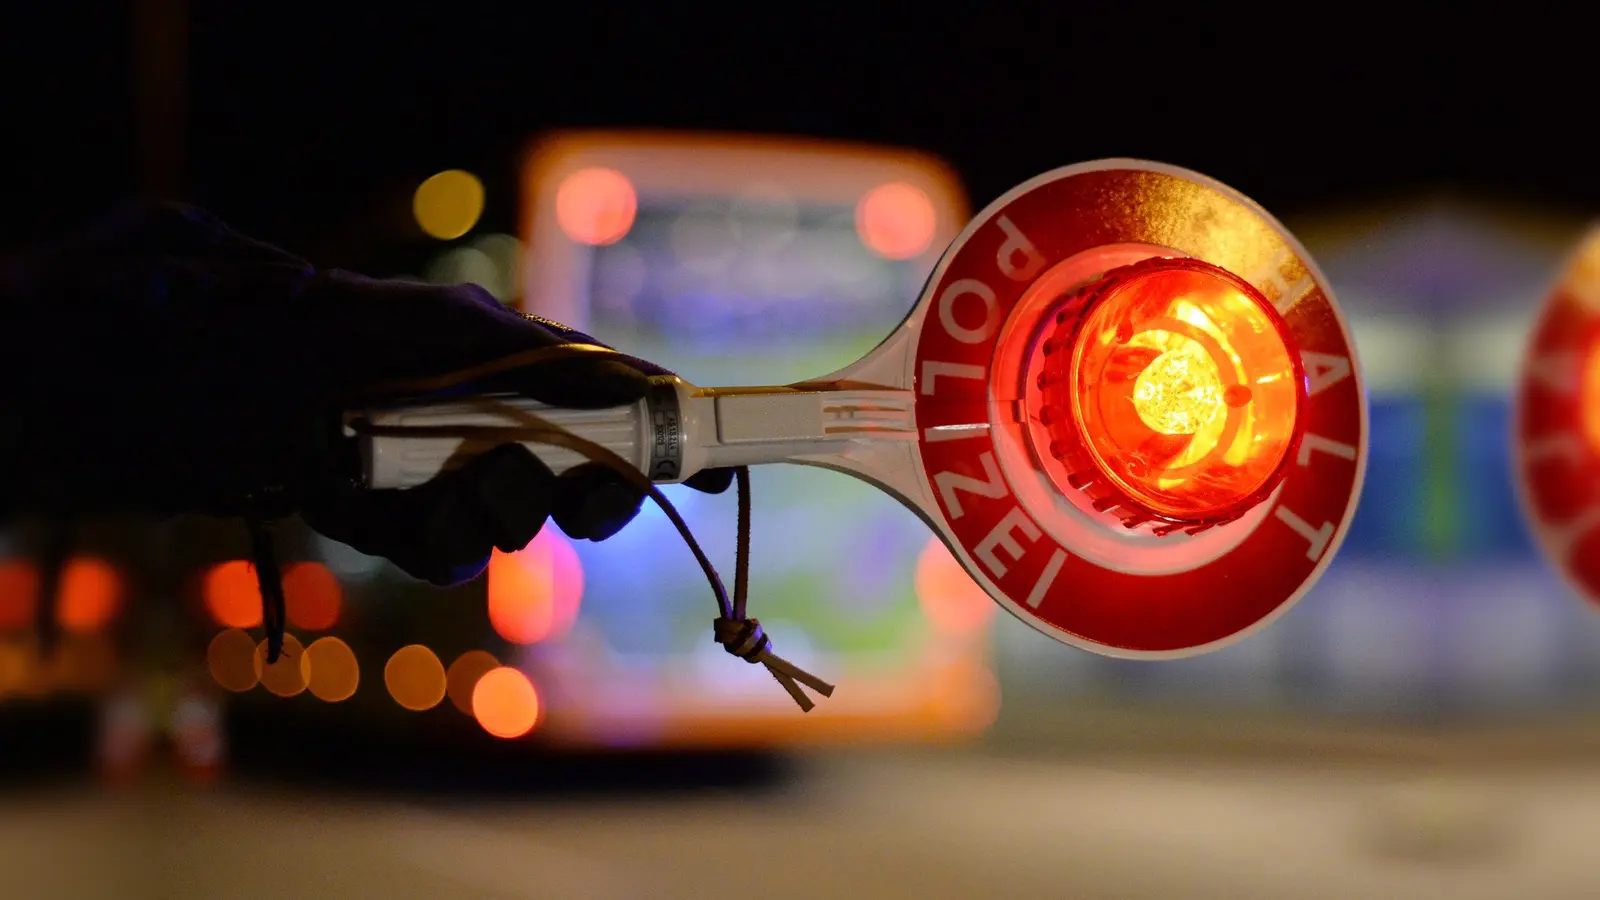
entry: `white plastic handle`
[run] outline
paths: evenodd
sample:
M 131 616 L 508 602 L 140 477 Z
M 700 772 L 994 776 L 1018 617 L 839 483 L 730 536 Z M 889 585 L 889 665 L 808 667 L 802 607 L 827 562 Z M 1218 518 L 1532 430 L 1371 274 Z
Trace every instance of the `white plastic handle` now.
M 602 410 L 560 409 L 515 396 L 491 396 L 357 412 L 350 417 L 383 427 L 513 427 L 529 425 L 527 412 L 612 451 L 661 483 L 681 482 L 703 469 L 785 462 L 828 465 L 830 458 L 844 458 L 863 443 L 916 441 L 912 393 L 904 390 L 820 389 L 793 387 L 698 388 L 674 377 L 654 379 L 649 395 L 635 404 Z M 417 486 L 494 445 L 454 437 L 360 435 L 365 484 L 372 488 L 405 488 Z M 557 473 L 587 461 L 579 452 L 528 442 L 527 447 Z

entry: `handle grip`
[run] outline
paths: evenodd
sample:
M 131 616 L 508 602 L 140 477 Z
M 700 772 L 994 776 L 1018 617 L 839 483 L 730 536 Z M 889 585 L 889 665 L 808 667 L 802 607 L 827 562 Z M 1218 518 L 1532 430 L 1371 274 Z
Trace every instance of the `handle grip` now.
M 387 429 L 454 427 L 511 428 L 533 424 L 530 415 L 607 448 L 660 483 L 682 482 L 703 469 L 790 461 L 821 462 L 867 440 L 915 441 L 916 435 L 910 391 L 777 387 L 699 389 L 672 375 L 653 379 L 646 397 L 637 403 L 608 409 L 585 410 L 551 407 L 525 397 L 497 395 L 361 411 L 346 417 Z M 430 435 L 363 434 L 352 427 L 360 439 L 364 484 L 373 489 L 414 487 L 488 449 L 498 442 Z M 557 474 L 587 461 L 580 453 L 560 447 L 528 442 L 528 447 Z

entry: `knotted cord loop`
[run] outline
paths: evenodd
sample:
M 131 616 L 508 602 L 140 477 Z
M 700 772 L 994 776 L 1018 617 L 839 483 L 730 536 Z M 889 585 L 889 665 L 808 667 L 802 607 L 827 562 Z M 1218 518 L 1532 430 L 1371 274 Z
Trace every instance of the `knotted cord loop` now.
M 771 640 L 757 620 L 747 616 L 749 565 L 749 537 L 751 530 L 751 492 L 748 466 L 735 469 L 738 510 L 735 583 L 733 601 L 713 623 L 714 638 L 727 652 L 752 664 L 762 664 L 803 710 L 809 712 L 815 704 L 799 687 L 802 683 L 825 697 L 833 695 L 833 686 L 800 669 L 772 652 Z
M 759 620 L 753 618 L 741 620 L 718 617 L 713 623 L 715 640 L 731 654 L 750 663 L 760 663 L 766 654 L 770 653 L 771 641 L 759 624 Z
M 801 688 L 801 684 L 826 697 L 831 696 L 835 687 L 772 653 L 771 642 L 758 621 L 746 615 L 749 570 L 750 490 L 748 467 L 735 468 L 739 512 L 734 595 L 731 599 L 718 573 L 676 508 L 643 472 L 610 449 L 583 438 L 532 413 L 485 396 L 477 401 L 488 409 L 519 423 L 511 426 L 390 426 L 361 421 L 348 423 L 354 432 L 376 437 L 445 438 L 488 443 L 536 443 L 569 449 L 614 471 L 660 507 L 694 555 L 710 585 L 719 610 L 713 629 L 714 639 L 736 657 L 765 667 L 806 713 L 816 706 Z M 524 352 L 471 369 L 432 378 L 393 383 L 376 388 L 371 395 L 389 397 L 456 388 L 488 374 L 580 357 L 613 356 L 626 363 L 627 356 L 595 345 L 565 345 Z
M 713 623 L 715 640 L 729 653 L 750 663 L 763 665 L 803 710 L 808 712 L 816 705 L 801 688 L 802 684 L 826 697 L 832 695 L 834 687 L 771 652 L 771 641 L 756 618 L 746 618 L 741 620 L 719 617 Z

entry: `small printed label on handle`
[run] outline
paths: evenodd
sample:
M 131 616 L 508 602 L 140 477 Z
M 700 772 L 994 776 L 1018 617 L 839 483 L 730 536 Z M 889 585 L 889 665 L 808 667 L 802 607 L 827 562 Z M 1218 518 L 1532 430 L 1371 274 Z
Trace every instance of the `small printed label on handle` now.
M 678 479 L 683 465 L 682 426 L 681 412 L 676 388 L 671 381 L 652 381 L 647 396 L 647 414 L 651 430 L 649 477 L 655 482 L 672 482 Z

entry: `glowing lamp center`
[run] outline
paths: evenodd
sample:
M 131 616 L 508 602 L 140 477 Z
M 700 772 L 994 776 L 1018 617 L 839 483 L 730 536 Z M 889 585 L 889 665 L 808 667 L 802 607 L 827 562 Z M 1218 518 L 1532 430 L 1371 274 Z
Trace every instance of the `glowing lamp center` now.
M 1049 432 L 1049 451 L 1064 467 L 1065 490 L 1085 491 L 1096 508 L 1128 524 L 1152 521 L 1206 526 L 1230 521 L 1264 499 L 1282 478 L 1284 461 L 1299 441 L 1306 388 L 1303 369 L 1282 318 L 1255 287 L 1219 267 L 1191 259 L 1155 259 L 1114 270 L 1065 299 L 1055 329 L 1042 352 L 1038 419 Z
M 1581 375 L 1580 395 L 1582 399 L 1581 423 L 1583 435 L 1593 453 L 1600 454 L 1600 345 L 1589 352 L 1583 364 Z
M 1180 349 L 1165 352 L 1148 365 L 1135 379 L 1132 401 L 1138 417 L 1151 430 L 1168 435 L 1191 435 L 1214 423 L 1224 410 L 1223 387 L 1216 364 L 1193 342 L 1186 342 Z

